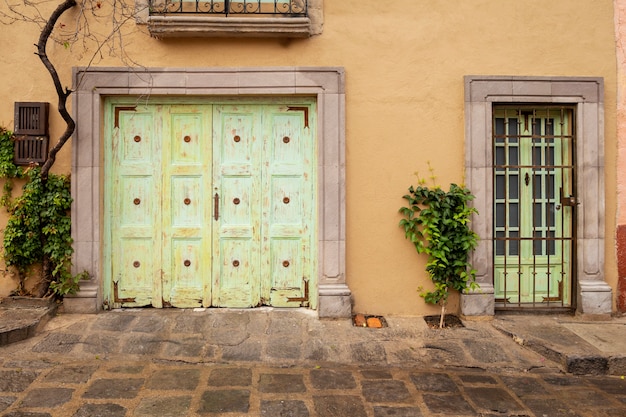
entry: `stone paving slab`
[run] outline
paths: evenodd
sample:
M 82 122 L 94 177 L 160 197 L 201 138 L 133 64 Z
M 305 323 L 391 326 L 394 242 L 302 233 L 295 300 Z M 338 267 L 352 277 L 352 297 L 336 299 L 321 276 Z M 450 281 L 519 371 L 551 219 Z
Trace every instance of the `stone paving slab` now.
M 599 325 L 597 322 L 566 322 L 561 323 L 563 326 L 580 337 L 600 351 L 606 354 L 623 354 L 626 350 L 626 323 L 603 323 Z

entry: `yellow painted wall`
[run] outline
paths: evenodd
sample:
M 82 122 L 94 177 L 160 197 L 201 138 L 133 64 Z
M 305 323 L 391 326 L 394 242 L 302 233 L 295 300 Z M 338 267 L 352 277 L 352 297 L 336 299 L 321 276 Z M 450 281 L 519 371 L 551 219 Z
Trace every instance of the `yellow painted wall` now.
M 599 76 L 605 79 L 606 210 L 606 273 L 609 284 L 615 288 L 617 278 L 614 246 L 616 194 L 616 69 L 613 2 L 593 0 L 535 0 L 515 1 L 489 0 L 398 0 L 391 2 L 365 2 L 358 0 L 325 0 L 324 5 L 324 29 L 322 35 L 300 40 L 256 39 L 192 39 L 158 40 L 150 38 L 143 27 L 126 38 L 128 54 L 139 64 L 150 67 L 341 66 L 346 69 L 347 281 L 354 295 L 354 311 L 372 314 L 428 314 L 437 312 L 435 308 L 425 306 L 415 289 L 428 283 L 423 269 L 424 259 L 418 257 L 398 226 L 398 208 L 403 204 L 402 195 L 415 180 L 414 171 L 427 172 L 427 160 L 433 165 L 439 184 L 463 181 L 464 151 L 464 75 Z M 0 123 L 12 126 L 13 101 L 56 101 L 49 77 L 33 53 L 38 31 L 31 25 L 16 23 L 0 29 L 0 74 L 4 82 L 0 87 Z M 93 50 L 84 53 L 77 44 L 71 51 L 58 44 L 48 50 L 66 83 L 70 82 L 71 66 L 87 64 Z M 118 66 L 123 64 L 105 52 L 94 65 Z M 70 152 L 63 152 L 56 167 L 60 171 L 70 171 Z M 58 134 L 61 128 L 60 118 L 52 116 L 52 132 Z M 451 307 L 456 309 L 456 297 Z
M 616 173 L 626 173 L 626 0 L 615 0 L 615 24 L 617 71 L 617 128 Z M 626 175 L 617 174 L 617 189 L 616 240 L 617 273 L 618 277 L 616 304 L 618 310 L 622 311 L 626 310 Z

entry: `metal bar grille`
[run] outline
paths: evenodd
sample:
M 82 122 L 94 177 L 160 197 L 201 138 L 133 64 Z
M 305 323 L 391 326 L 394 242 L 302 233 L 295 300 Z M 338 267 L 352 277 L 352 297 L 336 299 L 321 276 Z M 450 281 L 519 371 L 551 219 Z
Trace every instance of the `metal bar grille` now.
M 308 0 L 194 0 L 150 0 L 150 14 L 184 14 L 188 13 L 226 16 L 235 15 L 241 16 L 246 15 L 271 15 L 283 17 L 306 17 L 308 12 Z
M 494 235 L 494 285 L 496 292 L 496 307 L 500 309 L 542 308 L 570 308 L 574 264 L 573 259 L 575 239 L 574 217 L 576 201 L 574 195 L 574 143 L 573 108 L 567 107 L 495 107 L 493 123 Z

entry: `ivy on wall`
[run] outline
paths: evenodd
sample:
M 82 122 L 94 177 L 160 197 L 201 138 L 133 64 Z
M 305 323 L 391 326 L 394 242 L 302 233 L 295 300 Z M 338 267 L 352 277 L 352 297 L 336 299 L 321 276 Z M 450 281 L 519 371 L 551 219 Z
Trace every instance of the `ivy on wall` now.
M 49 259 L 52 269 L 52 281 L 36 295 L 51 295 L 61 296 L 75 293 L 78 289 L 78 281 L 88 276 L 86 272 L 74 276 L 70 273 L 72 250 L 70 207 L 72 202 L 69 176 L 50 174 L 47 181 L 42 181 L 40 166 L 31 166 L 24 169 L 13 164 L 14 142 L 15 138 L 12 133 L 4 128 L 0 127 L 0 177 L 5 179 L 4 189 L 0 202 L 8 211 L 9 216 L 3 239 L 3 255 L 6 266 L 15 268 L 19 274 L 18 295 L 27 295 L 25 280 L 35 274 L 35 266 L 40 265 L 45 258 Z M 13 179 L 23 178 L 25 182 L 20 196 L 12 199 Z
M 0 198 L 0 205 L 7 207 L 11 204 L 11 197 L 14 184 L 13 179 L 16 178 L 22 178 L 24 174 L 22 167 L 14 165 L 14 138 L 11 132 L 0 126 L 0 177 L 5 179 L 2 196 Z

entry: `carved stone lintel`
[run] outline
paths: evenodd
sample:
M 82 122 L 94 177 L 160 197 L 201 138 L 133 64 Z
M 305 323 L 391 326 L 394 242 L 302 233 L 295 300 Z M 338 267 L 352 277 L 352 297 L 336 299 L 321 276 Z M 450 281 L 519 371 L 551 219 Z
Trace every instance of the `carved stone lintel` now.
M 153 37 L 159 38 L 182 37 L 278 37 L 299 38 L 311 36 L 311 21 L 308 17 L 296 18 L 283 18 L 267 17 L 243 18 L 231 17 L 227 18 L 219 17 L 190 15 L 174 16 L 149 16 L 147 23 L 148 30 Z

